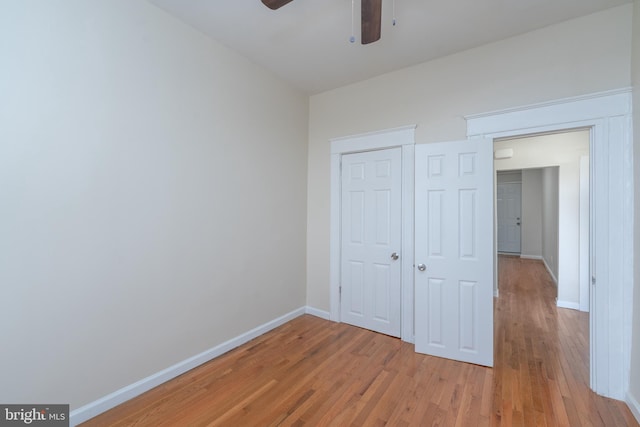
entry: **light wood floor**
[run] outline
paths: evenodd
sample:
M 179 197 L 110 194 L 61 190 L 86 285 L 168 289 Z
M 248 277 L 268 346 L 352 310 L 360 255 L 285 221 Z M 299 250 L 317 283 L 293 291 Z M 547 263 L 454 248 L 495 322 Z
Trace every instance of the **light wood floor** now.
M 555 288 L 541 262 L 500 256 L 500 296 L 495 305 L 495 365 L 493 369 L 416 354 L 412 345 L 390 337 L 343 324 L 337 324 L 307 315 L 296 319 L 220 357 L 87 422 L 84 426 L 331 426 L 595 426 L 638 426 L 624 403 L 596 396 L 588 388 L 588 314 L 555 307 Z

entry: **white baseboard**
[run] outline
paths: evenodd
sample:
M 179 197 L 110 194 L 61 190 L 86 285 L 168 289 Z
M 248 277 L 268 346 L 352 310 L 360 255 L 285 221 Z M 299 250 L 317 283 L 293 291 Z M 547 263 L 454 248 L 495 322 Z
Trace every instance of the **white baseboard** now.
M 557 307 L 562 308 L 564 308 L 577 310 L 581 309 L 579 303 L 566 301 L 558 300 L 555 302 L 557 303 Z
M 521 253 L 520 258 L 525 259 L 542 260 L 543 260 L 543 257 L 538 255 L 532 255 L 522 254 Z
M 326 311 L 314 308 L 315 307 L 306 306 L 305 309 L 305 313 L 308 314 L 327 320 L 331 320 L 330 317 L 330 313 Z
M 640 424 L 640 404 L 628 391 L 626 394 L 626 402 L 635 418 Z
M 558 281 L 556 277 L 549 266 L 544 258 L 542 258 L 543 263 L 544 265 L 551 277 L 556 286 L 558 285 Z
M 212 348 L 134 383 L 120 389 L 95 401 L 70 412 L 70 425 L 75 426 L 147 391 L 192 369 L 217 357 L 289 321 L 306 313 L 307 307 L 302 307 L 268 322 Z M 313 309 L 318 313 L 322 311 Z

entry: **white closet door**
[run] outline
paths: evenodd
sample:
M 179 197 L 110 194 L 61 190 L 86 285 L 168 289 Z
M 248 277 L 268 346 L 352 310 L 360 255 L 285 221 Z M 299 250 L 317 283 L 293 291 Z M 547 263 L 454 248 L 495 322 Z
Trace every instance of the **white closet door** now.
M 401 332 L 401 265 L 400 259 L 401 237 L 401 181 L 402 161 L 400 148 L 342 155 L 341 187 L 341 225 L 341 321 L 393 336 L 399 337 Z

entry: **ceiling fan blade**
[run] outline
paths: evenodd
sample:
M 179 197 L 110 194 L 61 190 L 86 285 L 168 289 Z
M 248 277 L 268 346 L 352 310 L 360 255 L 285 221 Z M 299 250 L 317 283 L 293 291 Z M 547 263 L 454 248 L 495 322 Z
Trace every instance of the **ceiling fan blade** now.
M 362 45 L 374 42 L 380 39 L 381 35 L 381 24 L 382 4 L 382 0 L 362 0 L 361 5 L 361 41 Z
M 262 0 L 262 3 L 268 7 L 273 10 L 275 10 L 287 4 L 293 0 Z

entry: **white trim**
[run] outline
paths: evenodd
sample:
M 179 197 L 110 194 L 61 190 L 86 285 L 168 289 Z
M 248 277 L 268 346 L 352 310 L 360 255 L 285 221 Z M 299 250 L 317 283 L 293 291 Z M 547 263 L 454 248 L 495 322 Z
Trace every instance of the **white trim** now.
M 331 172 L 330 219 L 330 319 L 336 322 L 340 322 L 340 256 L 341 221 L 340 216 L 341 210 L 340 206 L 341 202 L 340 194 L 341 168 L 341 155 L 336 153 L 331 155 Z
M 543 260 L 543 257 L 539 255 L 531 255 L 521 254 L 520 257 L 522 259 Z
M 635 418 L 640 424 L 640 404 L 637 399 L 633 398 L 635 397 L 630 394 L 630 392 L 626 392 L 626 402 Z
M 514 137 L 547 132 L 558 132 L 579 128 L 591 129 L 590 158 L 591 229 L 590 238 L 590 275 L 596 277 L 596 285 L 591 284 L 590 313 L 590 387 L 599 394 L 620 400 L 624 398 L 629 383 L 633 278 L 633 181 L 631 115 L 631 91 L 628 87 L 617 90 L 560 100 L 496 112 L 467 116 L 467 133 L 470 138 L 493 138 Z
M 557 299 L 556 304 L 558 308 L 562 308 L 569 309 L 578 310 L 581 308 L 580 307 L 579 303 L 567 301 L 558 300 Z
M 113 392 L 108 395 L 72 411 L 70 415 L 70 425 L 75 426 L 88 420 L 151 389 L 172 379 L 221 355 L 295 318 L 305 314 L 306 308 L 302 307 L 257 327 L 210 349 L 175 364 L 167 368 Z
M 319 318 L 327 320 L 331 320 L 331 316 L 330 312 L 323 310 L 318 309 L 310 306 L 306 306 L 305 309 L 305 313 Z
M 415 145 L 414 138 L 416 125 L 410 125 L 401 127 L 388 129 L 349 136 L 334 138 L 330 140 L 331 146 L 331 154 L 341 154 L 390 148 L 405 145 Z
M 413 295 L 414 279 L 413 274 L 414 248 L 413 221 L 414 173 L 415 125 L 402 127 L 339 138 L 330 139 L 331 148 L 330 243 L 330 320 L 340 322 L 340 235 L 341 229 L 340 216 L 341 208 L 340 204 L 341 180 L 340 166 L 342 154 L 401 147 L 402 153 L 402 247 L 401 258 L 402 262 L 401 285 L 401 340 L 412 343 L 414 339 L 413 316 Z
M 494 289 L 494 298 L 499 298 L 499 289 Z
M 551 277 L 552 280 L 556 286 L 557 288 L 558 284 L 558 280 L 551 269 L 546 260 L 544 257 L 541 257 L 541 259 L 547 271 Z
M 415 343 L 414 326 L 414 240 L 415 236 L 414 231 L 414 213 L 415 151 L 415 145 L 404 145 L 402 152 L 403 175 L 402 180 L 402 243 L 404 256 L 401 260 L 402 264 L 402 295 L 401 310 L 402 316 L 401 333 L 401 337 L 404 342 Z
M 543 126 L 566 124 L 621 115 L 631 114 L 631 105 L 628 101 L 632 88 L 622 88 L 614 90 L 589 94 L 570 98 L 566 98 L 514 108 L 464 116 L 467 123 L 467 136 L 485 135 L 512 130 L 519 130 Z M 556 130 L 564 130 L 583 126 L 561 127 Z M 570 104 L 575 106 L 577 110 L 571 111 L 566 108 Z M 541 113 L 534 117 L 530 114 L 533 109 Z
M 588 312 L 590 305 L 589 278 L 589 245 L 590 223 L 589 215 L 590 211 L 589 204 L 590 203 L 589 196 L 590 192 L 589 188 L 590 182 L 589 175 L 589 156 L 580 156 L 579 187 L 579 286 L 580 291 L 579 296 L 579 301 L 580 311 Z

